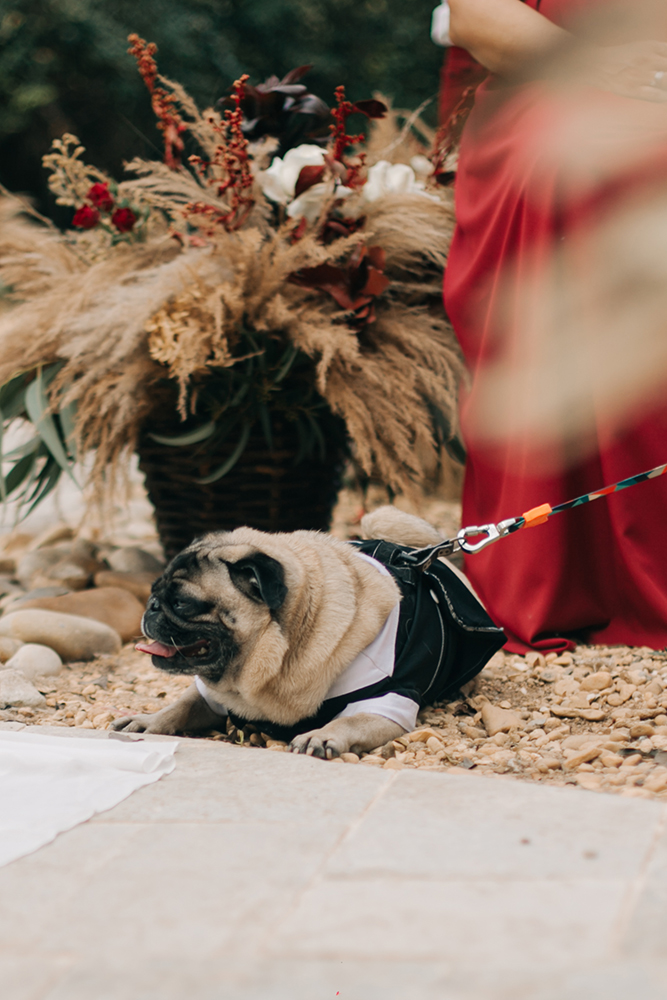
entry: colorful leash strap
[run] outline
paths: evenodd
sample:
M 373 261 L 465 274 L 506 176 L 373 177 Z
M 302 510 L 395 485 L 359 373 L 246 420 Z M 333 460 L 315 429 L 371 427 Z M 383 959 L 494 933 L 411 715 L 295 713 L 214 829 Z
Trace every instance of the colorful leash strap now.
M 552 516 L 601 498 L 651 479 L 658 478 L 667 472 L 667 463 L 646 472 L 622 480 L 614 484 L 553 507 L 546 503 L 532 509 L 517 517 L 507 519 L 497 524 L 463 527 L 455 538 L 445 540 L 437 545 L 417 550 L 405 555 L 406 560 L 415 568 L 426 570 L 439 555 L 449 555 L 460 550 L 470 554 L 477 553 L 497 540 L 523 528 L 534 527 L 544 523 Z

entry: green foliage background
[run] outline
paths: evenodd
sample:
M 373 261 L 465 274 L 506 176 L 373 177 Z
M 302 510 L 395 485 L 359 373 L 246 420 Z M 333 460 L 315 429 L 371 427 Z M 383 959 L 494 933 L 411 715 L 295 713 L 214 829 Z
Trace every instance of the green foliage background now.
M 334 87 L 343 82 L 351 99 L 362 99 L 378 89 L 391 96 L 397 106 L 413 108 L 437 90 L 442 51 L 429 40 L 430 15 L 436 0 L 139 0 L 0 0 L 0 181 L 11 190 L 33 193 L 41 209 L 58 218 L 58 213 L 47 190 L 40 160 L 53 138 L 68 130 L 78 135 L 87 148 L 87 160 L 119 176 L 123 162 L 135 155 L 153 156 L 161 147 L 147 95 L 127 49 L 126 37 L 131 30 L 158 44 L 159 70 L 183 83 L 202 107 L 215 102 L 241 72 L 249 72 L 254 83 L 307 62 L 315 65 L 305 81 L 313 92 L 331 104 Z M 435 117 L 435 101 L 429 108 L 431 122 Z

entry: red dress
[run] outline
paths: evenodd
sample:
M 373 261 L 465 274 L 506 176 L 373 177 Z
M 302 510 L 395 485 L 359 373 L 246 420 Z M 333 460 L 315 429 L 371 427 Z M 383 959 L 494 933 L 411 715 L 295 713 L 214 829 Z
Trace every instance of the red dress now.
M 535 473 L 533 444 L 519 435 L 492 445 L 477 439 L 471 425 L 476 403 L 475 375 L 499 352 L 512 347 L 493 329 L 499 277 L 511 261 L 518 287 L 528 282 L 559 241 L 578 231 L 592 203 L 600 204 L 600 191 L 588 192 L 588 202 L 564 198 L 561 171 L 533 141 L 548 106 L 543 85 L 538 82 L 509 89 L 491 78 L 478 89 L 476 103 L 463 135 L 456 186 L 457 225 L 445 277 L 445 304 L 472 373 L 472 387 L 461 407 L 462 428 L 468 452 L 463 501 L 463 524 L 495 523 L 548 501 L 552 506 L 667 461 L 667 409 L 659 410 L 619 435 L 601 430 L 597 450 L 583 464 L 554 466 L 556 471 Z M 667 646 L 667 476 L 557 516 L 535 530 L 523 530 L 466 559 L 466 570 L 494 620 L 508 632 L 508 651 L 568 649 L 573 638 L 595 643 L 639 645 L 661 648 Z M 587 0 L 529 0 L 529 5 L 561 25 L 574 4 L 584 6 Z M 630 100 L 604 94 L 602 100 Z

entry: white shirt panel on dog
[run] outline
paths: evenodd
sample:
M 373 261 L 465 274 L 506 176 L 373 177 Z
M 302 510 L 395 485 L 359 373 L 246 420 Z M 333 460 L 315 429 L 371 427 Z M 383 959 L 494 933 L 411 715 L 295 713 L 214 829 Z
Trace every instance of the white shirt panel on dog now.
M 416 725 L 420 705 L 408 697 L 392 692 L 379 697 L 351 703 L 334 718 L 347 717 L 366 712 L 382 716 L 397 723 L 407 731 L 412 731 Z
M 195 675 L 194 680 L 195 685 L 199 693 L 206 702 L 212 711 L 222 716 L 227 716 L 228 710 L 223 704 L 216 699 L 199 675 Z
M 397 601 L 388 616 L 381 630 L 372 642 L 360 652 L 352 662 L 336 680 L 325 696 L 326 700 L 368 687 L 393 675 L 395 664 L 395 649 L 400 613 L 400 601 Z M 357 552 L 356 556 L 371 564 L 383 575 L 391 576 L 390 572 L 377 560 L 365 554 Z

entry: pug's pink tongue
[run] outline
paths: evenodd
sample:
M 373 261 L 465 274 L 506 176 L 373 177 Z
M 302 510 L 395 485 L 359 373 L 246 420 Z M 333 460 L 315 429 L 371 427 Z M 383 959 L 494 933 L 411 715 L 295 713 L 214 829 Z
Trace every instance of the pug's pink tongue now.
M 172 646 L 168 646 L 157 641 L 147 642 L 149 643 L 140 642 L 135 645 L 135 649 L 138 651 L 161 657 L 169 658 L 175 656 L 177 652 L 176 648 Z

